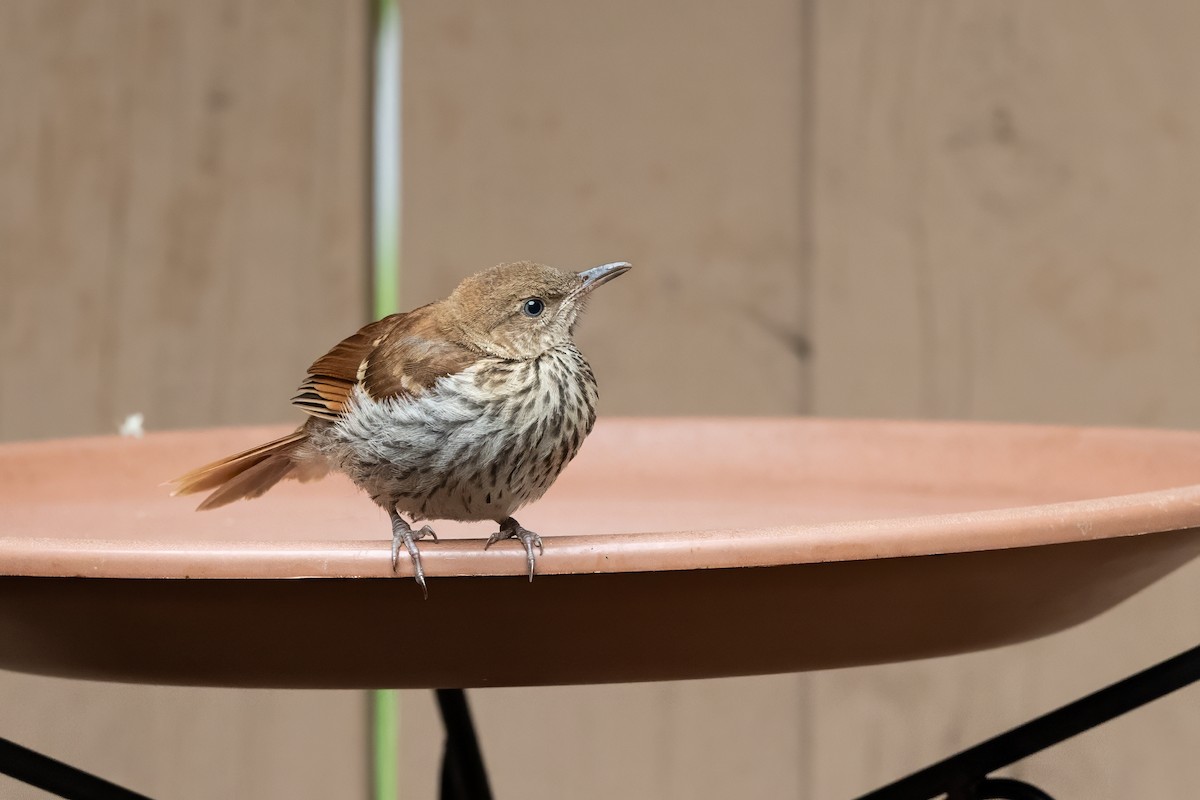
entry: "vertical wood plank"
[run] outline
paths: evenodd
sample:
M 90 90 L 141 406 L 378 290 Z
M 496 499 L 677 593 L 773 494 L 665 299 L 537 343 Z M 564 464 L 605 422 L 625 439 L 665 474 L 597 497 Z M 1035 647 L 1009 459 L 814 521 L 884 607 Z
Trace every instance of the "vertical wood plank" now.
M 0 439 L 110 433 L 127 413 L 144 411 L 148 429 L 290 419 L 287 400 L 313 355 L 360 324 L 366 308 L 366 3 L 219 0 L 211 3 L 0 0 L 0 364 Z M 1 734 L 158 797 L 318 798 L 366 796 L 366 716 L 360 693 L 187 690 L 86 683 L 0 674 Z M 0 794 L 17 799 L 43 796 L 6 780 Z
M 804 778 L 800 720 L 805 700 L 793 675 L 753 678 L 602 686 L 475 690 L 468 693 L 495 797 L 599 799 L 604 798 L 657 799 L 801 797 Z M 403 692 L 403 749 L 405 761 L 402 797 L 413 800 L 437 797 L 437 766 L 442 748 L 441 727 L 430 692 Z
M 1200 109 L 1200 53 L 1194 46 L 1200 9 L 1177 3 L 901 3 L 821 3 L 817 29 L 814 374 L 815 412 L 826 415 L 956 417 L 1085 423 L 1194 426 L 1200 422 L 1200 334 L 1197 212 L 1200 208 Z M 1192 645 L 1199 639 L 1200 567 L 1179 572 L 1100 620 L 1042 642 L 959 658 L 823 674 L 814 685 L 812 798 L 853 796 Z M 1013 772 L 1064 798 L 1189 797 L 1200 783 L 1200 765 L 1192 756 L 1200 739 L 1195 688 L 1018 766 Z
M 799 7 L 784 0 L 757 0 L 732 11 L 724 5 L 515 1 L 501 5 L 454 0 L 404 5 L 404 165 L 403 306 L 422 304 L 447 293 L 464 275 L 502 261 L 529 259 L 578 268 L 621 259 L 635 262 L 635 272 L 606 288 L 589 309 L 578 338 L 601 380 L 601 413 L 793 413 L 799 410 L 804 374 L 799 226 L 801 193 Z
M 5 707 L 2 736 L 155 798 L 194 800 L 213 797 L 324 800 L 328 798 L 363 798 L 367 796 L 367 730 L 363 692 L 231 690 L 134 686 L 63 680 L 5 673 L 0 680 L 0 702 Z M 43 800 L 48 795 L 0 775 L 0 795 L 9 800 Z
M 111 431 L 128 412 L 145 411 L 150 429 L 290 419 L 287 400 L 312 356 L 360 324 L 366 306 L 365 197 L 365 4 L 223 0 L 214 4 L 3 1 L 0 5 L 0 93 L 5 105 L 0 121 L 0 303 L 0 351 L 16 373 L 0 383 L 0 438 L 25 438 Z
M 404 210 L 401 305 L 407 308 L 444 296 L 462 276 L 504 260 L 531 259 L 577 269 L 616 259 L 631 260 L 636 268 L 593 301 L 577 337 L 600 379 L 600 414 L 800 412 L 806 378 L 801 251 L 801 17 L 799 5 L 783 0 L 758 0 L 732 8 L 718 4 L 546 3 L 525 0 L 501 5 L 453 0 L 404 4 Z M 484 751 L 499 797 L 797 797 L 801 783 L 798 717 L 806 699 L 800 678 L 776 678 L 659 685 L 497 690 L 473 692 Z M 441 729 L 425 692 L 403 694 L 405 798 L 433 798 Z M 498 612 L 497 624 L 527 624 Z
M 820 10 L 818 86 L 815 325 L 821 343 L 814 362 L 815 402 L 821 414 L 943 416 L 1099 423 L 1190 425 L 1199 417 L 1200 377 L 1185 366 L 1200 361 L 1200 321 L 1192 301 L 1200 292 L 1200 270 L 1194 268 L 1200 230 L 1194 223 L 1200 203 L 1200 161 L 1193 153 L 1200 117 L 1192 100 L 1200 90 L 1200 58 L 1190 43 L 1200 18 L 1193 6 L 1153 1 L 1134 11 L 1114 3 L 1022 3 L 997 5 L 941 3 L 839 3 Z

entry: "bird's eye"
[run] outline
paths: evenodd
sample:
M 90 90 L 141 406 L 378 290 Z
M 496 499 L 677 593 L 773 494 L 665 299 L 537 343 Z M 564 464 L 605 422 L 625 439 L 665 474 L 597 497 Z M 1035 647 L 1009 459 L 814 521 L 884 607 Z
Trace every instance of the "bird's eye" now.
M 531 317 L 537 317 L 543 313 L 545 306 L 544 301 L 539 298 L 530 298 L 525 300 L 522 306 L 522 310 L 525 315 Z

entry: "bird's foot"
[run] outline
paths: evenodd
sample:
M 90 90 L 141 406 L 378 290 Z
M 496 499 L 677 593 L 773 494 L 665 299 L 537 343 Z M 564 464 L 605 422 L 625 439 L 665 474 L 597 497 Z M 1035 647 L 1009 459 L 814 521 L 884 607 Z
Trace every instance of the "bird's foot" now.
M 417 541 L 428 536 L 437 542 L 437 535 L 427 524 L 418 531 L 413 531 L 409 524 L 393 508 L 390 512 L 393 533 L 392 546 L 392 565 L 393 571 L 397 571 L 401 544 L 407 549 L 413 564 L 416 582 L 421 587 L 424 597 L 429 598 L 422 564 L 419 551 L 416 545 Z
M 541 536 L 524 528 L 514 519 L 510 517 L 500 523 L 500 529 L 490 536 L 484 547 L 486 551 L 493 543 L 513 537 L 521 542 L 525 549 L 527 557 L 529 580 L 532 581 L 535 567 L 534 547 L 536 546 L 539 553 L 544 552 Z

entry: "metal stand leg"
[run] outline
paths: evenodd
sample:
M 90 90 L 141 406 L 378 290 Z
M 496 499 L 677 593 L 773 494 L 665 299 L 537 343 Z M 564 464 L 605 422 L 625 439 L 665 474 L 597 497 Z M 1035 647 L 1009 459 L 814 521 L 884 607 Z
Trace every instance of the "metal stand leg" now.
M 952 792 L 946 800 L 1054 800 L 1050 795 L 1031 785 L 1014 779 L 1002 778 L 986 779 L 960 792 Z
M 1200 680 L 1200 650 L 1199 646 L 993 738 L 862 797 L 858 800 L 928 800 L 946 795 L 952 800 L 1053 800 L 1046 793 L 1028 784 L 1009 779 L 987 779 L 988 774 L 1079 734 L 1183 687 Z
M 435 692 L 447 735 L 441 770 L 441 800 L 491 800 L 492 796 L 477 739 L 464 692 L 460 689 L 439 689 Z
M 61 762 L 4 739 L 0 739 L 0 772 L 22 782 L 70 800 L 150 800 L 148 798 Z

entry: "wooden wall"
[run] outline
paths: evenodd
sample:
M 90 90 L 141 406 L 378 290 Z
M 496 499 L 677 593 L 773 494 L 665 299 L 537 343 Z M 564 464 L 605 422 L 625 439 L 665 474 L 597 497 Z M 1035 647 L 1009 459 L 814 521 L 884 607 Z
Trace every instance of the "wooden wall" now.
M 797 414 L 947 417 L 1186 426 L 1200 425 L 1199 226 L 1200 12 L 1183 2 L 897 2 L 769 0 L 723 3 L 405 1 L 403 306 L 435 299 L 469 270 L 527 257 L 577 267 L 626 258 L 638 267 L 594 302 L 578 338 L 600 375 L 603 414 Z M 110 432 L 127 412 L 145 411 L 150 429 L 290 419 L 284 400 L 311 356 L 354 327 L 366 313 L 367 3 L 222 0 L 211 3 L 0 0 L 0 439 Z M 473 692 L 484 748 L 499 797 L 847 798 L 1200 640 L 1200 568 L 1189 568 L 1088 626 L 1032 644 L 952 659 L 805 675 L 705 682 Z M 145 689 L 0 675 L 6 719 L 0 733 L 163 797 L 365 797 L 365 716 L 361 694 Z M 1200 785 L 1195 687 L 1014 769 L 1062 798 L 1192 797 Z M 427 692 L 402 695 L 404 799 L 433 797 L 440 733 Z M 33 798 L 5 782 L 0 795 Z
M 113 432 L 125 414 L 144 412 L 148 429 L 281 420 L 288 417 L 287 399 L 314 353 L 360 323 L 366 312 L 365 198 L 366 4 L 225 0 L 213 3 L 1 0 L 0 10 L 0 440 Z M 365 709 L 362 693 L 246 692 L 129 687 L 2 674 L 0 678 L 0 734 L 159 798 L 328 798 L 366 796 Z M 45 796 L 0 777 L 0 794 L 9 799 Z
M 1131 6 L 1117 2 L 1018 3 L 820 3 L 817 11 L 813 289 L 814 413 L 938 417 L 1200 427 L 1200 266 L 1200 51 L 1192 44 L 1200 29 L 1200 7 L 1163 0 Z M 955 659 L 812 675 L 813 766 L 809 797 L 846 797 L 1200 642 L 1200 565 L 1192 565 L 1104 617 L 1073 631 L 1029 645 Z M 1200 686 L 1192 688 L 1021 765 L 1013 771 L 1061 798 L 1190 798 L 1199 794 Z
M 801 234 L 799 5 L 788 0 L 757 0 L 732 13 L 723 3 L 668 4 L 618 0 L 596 3 L 518 0 L 501 4 L 417 0 L 404 4 L 404 224 L 401 289 L 404 303 L 423 303 L 449 291 L 463 275 L 502 261 L 526 258 L 581 268 L 614 260 L 634 260 L 640 269 L 592 304 L 578 337 L 603 380 L 604 409 L 609 413 L 791 413 L 800 409 L 805 387 L 802 320 L 804 270 L 798 262 Z
M 405 304 L 432 300 L 467 270 L 525 256 L 578 267 L 622 257 L 637 269 L 594 301 L 578 337 L 600 376 L 602 413 L 794 413 L 1186 426 L 1200 425 L 1200 224 L 1199 11 L 1182 3 L 789 2 L 762 0 L 742 4 L 506 3 L 413 0 L 405 5 Z M 1034 644 L 957 658 L 799 676 L 633 686 L 481 691 L 472 695 L 498 796 L 587 798 L 850 797 L 1200 641 L 1200 566 L 1175 575 L 1096 622 Z M 1197 687 L 1013 769 L 1063 798 L 1193 797 L 1200 786 Z M 436 717 L 423 692 L 404 695 L 407 798 L 433 797 Z

